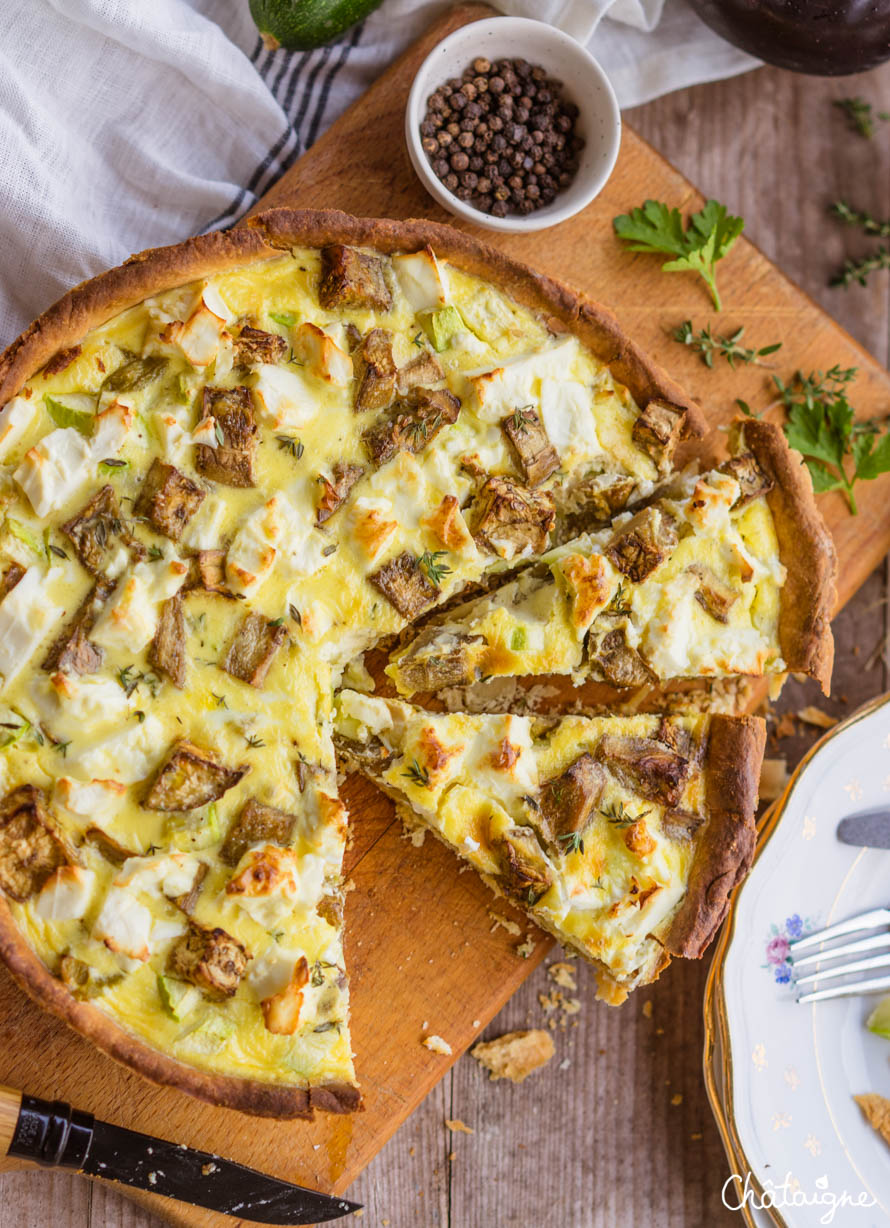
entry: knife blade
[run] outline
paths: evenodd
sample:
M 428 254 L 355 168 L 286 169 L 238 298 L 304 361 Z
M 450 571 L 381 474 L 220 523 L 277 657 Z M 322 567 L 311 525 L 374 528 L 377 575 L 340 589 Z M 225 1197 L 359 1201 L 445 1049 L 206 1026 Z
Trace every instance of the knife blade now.
M 890 849 L 890 810 L 872 810 L 846 817 L 837 826 L 837 838 L 842 842 L 853 846 Z
M 337 1218 L 361 1208 L 358 1204 L 283 1181 L 224 1158 L 99 1120 L 60 1101 L 50 1102 L 26 1095 L 14 1089 L 0 1086 L 0 1144 L 6 1144 L 5 1154 L 35 1161 L 41 1165 L 73 1168 L 85 1174 L 117 1182 L 258 1223 L 281 1225 L 312 1224 Z

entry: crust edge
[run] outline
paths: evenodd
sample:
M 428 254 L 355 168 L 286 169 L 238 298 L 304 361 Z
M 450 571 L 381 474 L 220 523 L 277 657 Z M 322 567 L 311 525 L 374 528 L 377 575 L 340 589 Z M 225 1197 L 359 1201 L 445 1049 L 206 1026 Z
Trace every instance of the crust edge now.
M 693 860 L 686 894 L 665 941 L 665 948 L 671 955 L 687 958 L 700 958 L 728 912 L 731 892 L 746 876 L 752 862 L 756 843 L 755 817 L 758 800 L 760 768 L 766 737 L 766 726 L 762 718 L 750 716 L 730 717 L 715 713 L 711 719 L 706 760 L 704 764 L 708 821 Z
M 733 424 L 762 467 L 776 483 L 767 496 L 778 538 L 780 559 L 787 573 L 782 599 L 779 623 L 779 640 L 783 657 L 790 671 L 804 673 L 818 680 L 825 695 L 829 694 L 834 656 L 834 645 L 830 622 L 836 603 L 837 556 L 832 538 L 816 505 L 811 481 L 803 461 L 789 446 L 780 427 L 766 421 L 743 419 Z
M 237 265 L 259 262 L 301 243 L 311 247 L 337 242 L 373 247 L 384 252 L 418 249 L 428 244 L 471 273 L 490 279 L 521 303 L 576 334 L 630 390 L 642 410 L 653 397 L 664 398 L 685 409 L 684 438 L 700 437 L 707 426 L 699 406 L 624 334 L 614 314 L 582 293 L 531 269 L 466 234 L 439 223 L 415 219 L 400 221 L 355 217 L 339 211 L 271 209 L 250 217 L 245 225 L 193 238 L 177 245 L 142 251 L 119 266 L 71 289 L 36 320 L 0 356 L 0 407 L 8 401 L 54 354 L 79 342 L 89 331 L 146 297 Z
M 304 1087 L 288 1087 L 204 1071 L 165 1055 L 116 1024 L 92 1004 L 76 1000 L 47 969 L 20 932 L 5 898 L 0 897 L 0 954 L 16 983 L 32 1000 L 58 1018 L 110 1057 L 155 1083 L 170 1086 L 208 1103 L 257 1116 L 281 1119 L 312 1119 L 315 1109 L 336 1113 L 358 1112 L 362 1107 L 360 1090 L 355 1086 L 340 1082 Z

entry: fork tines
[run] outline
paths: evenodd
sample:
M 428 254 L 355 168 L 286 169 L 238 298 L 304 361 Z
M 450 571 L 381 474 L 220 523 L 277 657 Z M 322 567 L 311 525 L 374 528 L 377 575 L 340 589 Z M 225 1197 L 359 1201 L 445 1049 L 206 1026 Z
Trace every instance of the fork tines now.
M 856 974 L 886 969 L 884 974 L 798 994 L 797 1001 L 801 1003 L 856 995 L 890 989 L 890 930 L 860 938 L 831 947 L 815 950 L 822 944 L 844 936 L 855 936 L 882 926 L 890 926 L 890 908 L 878 908 L 806 936 L 790 944 L 790 959 L 795 969 L 834 961 L 843 957 L 845 961 L 795 979 L 799 990 L 818 981 L 827 981 Z M 850 959 L 845 957 L 862 955 L 886 947 L 882 954 Z

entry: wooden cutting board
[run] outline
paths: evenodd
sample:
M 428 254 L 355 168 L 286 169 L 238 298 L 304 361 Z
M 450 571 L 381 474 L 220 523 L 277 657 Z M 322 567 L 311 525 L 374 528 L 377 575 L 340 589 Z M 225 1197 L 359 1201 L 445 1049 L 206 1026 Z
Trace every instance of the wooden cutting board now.
M 354 888 L 347 901 L 347 951 L 353 994 L 353 1040 L 367 1109 L 349 1120 L 323 1116 L 313 1123 L 276 1123 L 212 1108 L 171 1090 L 158 1089 L 114 1063 L 36 1007 L 0 972 L 0 1080 L 41 1096 L 66 1099 L 111 1121 L 200 1147 L 320 1189 L 342 1192 L 545 955 L 550 942 L 538 934 L 532 957 L 523 961 L 514 950 L 520 939 L 493 925 L 489 910 L 509 915 L 472 873 L 462 873 L 449 852 L 432 840 L 417 849 L 404 839 L 388 802 L 371 787 L 352 778 L 345 789 L 355 836 L 346 863 Z M 615 310 L 625 328 L 702 402 L 715 428 L 704 450 L 723 444 L 718 428 L 733 417 L 736 396 L 759 408 L 771 399 L 766 372 L 754 367 L 733 372 L 722 360 L 712 372 L 668 335 L 685 318 L 725 333 L 744 324 L 747 345 L 785 341 L 774 368 L 785 377 L 796 369 L 859 366 L 855 402 L 864 417 L 890 412 L 890 376 L 751 245 L 742 240 L 719 269 L 725 311 L 715 319 L 703 283 L 691 276 L 661 274 L 657 258 L 625 254 L 612 235 L 611 218 L 651 196 L 685 209 L 699 206 L 702 198 L 689 183 L 627 128 L 616 170 L 601 196 L 583 213 L 553 230 L 526 236 L 483 236 L 518 258 L 587 292 Z M 406 96 L 418 64 L 434 44 L 457 26 L 489 14 L 481 4 L 455 8 L 382 77 L 276 185 L 261 204 L 336 208 L 372 216 L 448 218 L 426 195 L 413 174 L 404 148 L 402 125 Z M 846 602 L 890 548 L 890 477 L 861 487 L 859 517 L 851 518 L 838 494 L 819 499 L 841 556 L 840 599 Z M 191 1228 L 221 1228 L 235 1221 L 148 1195 L 134 1195 L 172 1223 Z M 455 1057 L 434 1056 L 419 1043 L 427 1030 L 447 1038 Z

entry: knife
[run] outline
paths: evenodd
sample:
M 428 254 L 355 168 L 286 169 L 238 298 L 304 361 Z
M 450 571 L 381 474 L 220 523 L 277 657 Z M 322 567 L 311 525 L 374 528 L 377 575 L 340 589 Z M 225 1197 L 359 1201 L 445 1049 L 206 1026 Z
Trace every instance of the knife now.
M 837 837 L 841 842 L 851 845 L 875 848 L 890 849 L 890 810 L 872 810 L 849 816 L 840 821 L 837 828 Z
M 214 1155 L 104 1122 L 59 1101 L 51 1102 L 26 1095 L 18 1090 L 0 1085 L 0 1155 L 19 1157 L 49 1167 L 59 1166 L 169 1197 L 254 1222 L 279 1225 L 311 1224 L 334 1219 L 359 1209 L 361 1205 L 291 1184 Z

